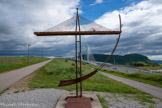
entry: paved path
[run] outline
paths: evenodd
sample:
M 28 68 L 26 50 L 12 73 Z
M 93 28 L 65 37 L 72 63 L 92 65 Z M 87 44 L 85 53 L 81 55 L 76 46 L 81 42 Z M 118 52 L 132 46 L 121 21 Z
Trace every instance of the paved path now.
M 161 99 L 162 99 L 162 88 L 153 86 L 151 85 L 136 81 L 124 78 L 120 77 L 110 74 L 102 72 L 100 73 L 103 74 L 103 75 L 118 81 L 128 85 L 135 88 L 150 94 Z
M 0 92 L 1 92 L 8 88 L 15 83 L 21 79 L 22 79 L 33 72 L 46 64 L 52 60 L 47 60 L 49 61 L 46 61 L 32 65 L 22 68 L 10 71 L 0 74 Z

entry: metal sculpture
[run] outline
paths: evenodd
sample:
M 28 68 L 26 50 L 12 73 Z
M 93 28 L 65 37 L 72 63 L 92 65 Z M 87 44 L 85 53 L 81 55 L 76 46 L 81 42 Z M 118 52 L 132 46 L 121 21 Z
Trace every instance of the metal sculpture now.
M 98 31 L 94 29 L 95 30 L 85 31 L 81 31 L 80 24 L 80 17 L 78 13 L 78 7 L 77 9 L 75 27 L 75 31 L 52 31 L 38 32 L 34 32 L 35 35 L 40 36 L 50 36 L 67 35 L 75 35 L 75 58 L 76 78 L 71 80 L 66 80 L 60 81 L 59 86 L 66 86 L 74 84 L 76 84 L 76 96 L 69 97 L 65 98 L 67 99 L 67 102 L 66 107 L 69 108 L 77 108 L 75 107 L 82 108 L 91 108 L 91 104 L 90 103 L 91 99 L 86 97 L 82 96 L 82 81 L 85 80 L 90 77 L 96 73 L 102 68 L 104 67 L 107 62 L 108 62 L 115 51 L 118 45 L 120 38 L 120 36 L 122 32 L 121 27 L 122 27 L 121 22 L 121 18 L 119 14 L 120 28 L 120 30 L 118 31 L 106 31 L 106 29 L 103 31 Z M 111 53 L 107 58 L 104 63 L 100 65 L 97 69 L 88 74 L 84 76 L 82 76 L 81 52 L 81 35 L 115 35 L 118 34 L 118 37 L 115 45 Z M 78 68 L 78 41 L 79 43 L 79 71 Z M 78 82 L 80 85 L 80 95 L 78 95 L 79 91 L 78 90 Z M 79 36 L 79 41 L 78 38 L 78 34 Z M 78 78 L 78 74 L 79 72 L 79 76 Z M 84 106 L 85 104 L 86 102 L 86 106 Z M 57 30 L 56 27 L 55 29 Z M 97 26 L 99 26 L 98 24 Z

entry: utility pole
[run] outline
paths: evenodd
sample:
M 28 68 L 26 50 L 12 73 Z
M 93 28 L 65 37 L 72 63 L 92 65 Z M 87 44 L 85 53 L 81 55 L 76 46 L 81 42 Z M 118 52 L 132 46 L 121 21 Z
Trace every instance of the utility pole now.
M 42 57 L 43 55 L 42 52 L 43 54 L 42 50 L 41 48 L 41 59 L 42 61 Z
M 87 43 L 87 62 L 89 62 L 89 51 L 88 40 Z
M 114 58 L 114 66 L 115 64 L 115 55 L 113 56 Z
M 31 62 L 29 60 L 29 46 L 32 46 L 28 44 L 28 58 L 27 63 Z

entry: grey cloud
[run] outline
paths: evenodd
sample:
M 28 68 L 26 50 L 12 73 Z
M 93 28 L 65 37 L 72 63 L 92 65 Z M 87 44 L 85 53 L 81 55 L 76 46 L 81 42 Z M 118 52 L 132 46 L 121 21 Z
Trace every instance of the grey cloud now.
M 37 37 L 32 33 L 35 31 L 39 31 L 44 30 L 59 23 L 60 22 L 68 18 L 73 16 L 74 12 L 75 9 L 79 2 L 79 0 L 74 1 L 72 0 L 67 1 L 67 0 L 58 1 L 48 0 L 0 0 L 0 17 L 1 15 L 0 22 L 0 55 L 2 54 L 3 55 L 8 53 L 10 55 L 13 53 L 26 54 L 27 45 L 31 43 L 31 51 L 37 53 L 37 49 L 41 49 L 47 52 L 60 52 L 58 51 L 57 51 L 61 43 L 60 41 L 66 41 L 62 44 L 68 45 L 70 42 L 66 40 L 63 39 L 65 38 L 58 38 L 58 39 L 50 37 L 46 37 L 40 38 L 42 37 Z
M 149 56 L 158 55 L 162 55 L 162 49 L 161 51 L 162 41 L 162 26 L 161 15 L 162 15 L 160 11 L 158 11 L 162 9 L 162 5 L 160 1 L 156 1 L 160 4 L 152 3 L 153 0 L 149 1 L 142 1 L 139 3 L 135 5 L 127 7 L 115 12 L 112 12 L 106 13 L 97 20 L 96 21 L 103 24 L 105 21 L 109 20 L 110 23 L 112 19 L 115 14 L 116 16 L 116 13 L 120 13 L 123 20 L 123 25 L 121 39 L 118 47 L 116 52 L 114 53 L 118 54 L 121 54 L 121 52 L 125 54 L 132 53 L 136 53 L 143 54 Z M 116 23 L 112 21 L 114 26 Z M 102 41 L 105 42 L 102 44 L 106 44 L 106 42 Z M 143 6 L 148 8 L 143 8 Z
M 67 5 L 66 9 L 62 9 L 63 3 L 59 1 L 45 0 L 2 0 L 0 2 L 0 14 L 3 18 L 0 18 L 0 50 L 6 54 L 10 51 L 17 53 L 26 54 L 27 44 L 30 43 L 31 45 L 31 54 L 35 54 L 40 55 L 41 49 L 44 53 L 44 55 L 51 55 L 58 56 L 56 55 L 67 56 L 75 55 L 74 38 L 66 37 L 38 37 L 34 36 L 33 31 L 39 31 L 47 29 L 73 16 L 74 12 L 74 8 L 78 5 L 78 2 L 71 4 Z M 162 8 L 158 5 L 162 2 L 158 1 L 155 3 L 152 2 L 153 0 L 149 1 L 145 1 L 151 3 L 151 7 L 141 10 L 139 6 L 135 8 L 130 6 L 131 11 L 125 9 L 130 9 L 128 8 L 124 8 L 116 12 L 121 13 L 123 24 L 123 30 L 119 44 L 115 54 L 120 54 L 137 53 L 151 56 L 154 55 L 162 55 L 162 49 L 161 51 L 162 41 L 162 35 L 161 16 L 160 18 Z M 117 36 L 91 36 L 87 37 L 90 48 L 93 53 L 110 53 L 115 45 Z M 114 25 L 118 25 L 118 22 L 111 21 L 111 17 L 110 19 L 108 18 L 117 14 L 113 12 L 107 12 L 96 21 L 101 24 L 114 22 L 113 26 Z M 82 48 L 84 54 L 87 47 L 86 40 L 83 35 L 82 40 Z M 147 5 L 142 3 L 143 1 L 139 2 L 143 5 Z M 136 8 L 138 11 L 140 12 L 136 12 Z M 157 11 L 151 11 L 155 9 Z M 127 13 L 124 13 L 125 10 Z M 67 1 L 65 0 L 65 4 Z

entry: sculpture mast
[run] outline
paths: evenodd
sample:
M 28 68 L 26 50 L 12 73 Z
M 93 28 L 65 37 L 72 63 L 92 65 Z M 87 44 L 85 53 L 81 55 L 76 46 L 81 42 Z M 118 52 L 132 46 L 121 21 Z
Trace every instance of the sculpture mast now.
M 76 50 L 75 54 L 76 52 L 76 57 L 74 58 L 76 58 L 75 62 L 76 66 L 76 80 L 78 77 L 78 73 L 81 75 L 79 76 L 81 79 L 82 75 L 82 69 L 81 71 L 82 67 L 81 61 L 82 63 L 81 56 L 82 56 L 81 53 L 81 36 L 79 33 L 79 41 L 78 41 L 78 37 L 76 34 L 75 37 L 75 52 Z M 80 33 L 80 23 L 78 11 L 78 7 L 76 10 L 77 10 L 76 17 L 76 31 L 77 33 L 77 29 Z M 80 81 L 80 97 L 82 97 L 82 81 Z M 76 97 L 78 97 L 78 83 L 76 83 Z M 77 50 L 78 46 L 78 42 L 79 42 L 79 69 L 78 66 L 78 48 Z

